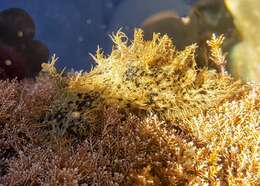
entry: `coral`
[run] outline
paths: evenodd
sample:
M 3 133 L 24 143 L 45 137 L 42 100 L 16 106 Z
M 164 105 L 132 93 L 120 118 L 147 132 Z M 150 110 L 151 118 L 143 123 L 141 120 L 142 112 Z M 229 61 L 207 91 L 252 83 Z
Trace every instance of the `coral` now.
M 41 74 L 35 80 L 27 81 L 0 81 L 0 184 L 7 185 L 189 185 L 259 185 L 260 181 L 259 142 L 260 133 L 259 129 L 260 115 L 259 105 L 260 91 L 259 84 L 243 83 L 234 79 L 222 71 L 225 59 L 220 46 L 223 41 L 223 37 L 213 37 L 209 42 L 211 59 L 219 70 L 197 69 L 194 58 L 196 45 L 192 45 L 181 51 L 177 51 L 168 37 L 155 34 L 152 41 L 143 40 L 142 31 L 137 30 L 133 41 L 129 42 L 123 33 L 119 32 L 111 38 L 116 42 L 110 56 L 105 57 L 99 49 L 95 58 L 99 65 L 89 73 L 82 72 L 60 73 L 54 66 L 58 58 L 53 57 L 50 63 L 42 65 L 43 69 Z
M 24 81 L 19 82 L 16 80 L 10 80 L 0 81 L 0 130 L 0 170 L 1 174 L 5 174 L 7 168 L 6 161 L 13 158 L 17 156 L 19 151 L 26 147 L 28 145 L 34 144 L 38 144 L 42 141 L 44 141 L 45 135 L 42 139 L 43 134 L 42 131 L 39 131 L 36 126 L 37 124 L 36 120 L 41 114 L 45 112 L 52 99 L 53 95 L 57 94 L 57 90 L 54 86 L 51 79 L 46 76 L 42 77 L 38 77 L 36 82 Z

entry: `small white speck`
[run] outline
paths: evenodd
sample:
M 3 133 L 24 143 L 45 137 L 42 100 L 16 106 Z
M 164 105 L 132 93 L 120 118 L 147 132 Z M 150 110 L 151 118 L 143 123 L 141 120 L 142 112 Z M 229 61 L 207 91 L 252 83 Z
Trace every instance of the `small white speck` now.
M 24 34 L 22 31 L 18 31 L 17 34 L 17 36 L 21 38 L 22 36 L 23 38 Z
M 92 20 L 91 19 L 87 19 L 86 22 L 87 24 L 91 24 L 92 22 Z
M 6 66 L 11 66 L 12 65 L 12 61 L 10 59 L 6 59 L 4 63 L 5 63 Z
M 85 39 L 81 36 L 78 37 L 78 42 L 83 42 L 84 40 Z
M 76 112 L 72 112 L 71 117 L 74 119 L 79 119 L 80 117 L 80 112 L 74 111 Z
M 189 24 L 191 20 L 190 17 L 181 17 L 181 21 L 186 25 L 188 25 Z

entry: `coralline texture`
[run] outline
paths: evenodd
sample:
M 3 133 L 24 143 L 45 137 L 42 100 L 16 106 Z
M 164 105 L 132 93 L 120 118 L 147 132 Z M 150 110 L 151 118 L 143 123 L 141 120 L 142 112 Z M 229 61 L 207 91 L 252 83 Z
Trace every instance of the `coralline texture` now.
M 95 90 L 101 94 L 107 104 L 113 104 L 118 105 L 122 108 L 129 108 L 133 110 L 140 110 L 156 112 L 164 118 L 172 120 L 179 118 L 189 117 L 195 115 L 219 104 L 224 101 L 237 95 L 246 87 L 242 87 L 239 81 L 234 81 L 230 76 L 220 74 L 213 70 L 201 69 L 196 69 L 195 54 L 197 46 L 194 44 L 185 48 L 183 51 L 177 51 L 174 46 L 171 39 L 167 35 L 161 36 L 154 33 L 152 41 L 144 41 L 142 30 L 136 30 L 133 41 L 128 41 L 128 38 L 120 31 L 111 37 L 115 44 L 110 56 L 104 56 L 100 49 L 97 52 L 95 59 L 99 65 L 88 74 L 72 79 L 70 83 L 70 88 L 87 92 Z M 216 45 L 216 48 L 220 46 Z
M 242 42 L 237 45 L 233 50 L 232 54 L 232 66 L 233 74 L 245 80 L 253 80 L 259 82 L 260 78 L 259 74 L 260 72 L 260 38 L 258 37 L 260 28 L 260 12 L 259 14 L 260 1 L 256 0 L 250 0 L 246 1 L 242 0 L 225 0 L 227 6 L 233 15 L 235 20 L 235 24 L 240 32 L 242 38 Z

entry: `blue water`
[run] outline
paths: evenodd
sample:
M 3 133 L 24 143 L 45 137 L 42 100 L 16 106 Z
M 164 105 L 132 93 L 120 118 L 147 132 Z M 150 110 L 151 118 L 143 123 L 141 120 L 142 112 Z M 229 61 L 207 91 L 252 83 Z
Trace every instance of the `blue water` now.
M 1 0 L 0 7 L 0 11 L 12 7 L 24 8 L 33 18 L 35 22 L 37 30 L 36 33 L 36 39 L 40 40 L 46 44 L 50 50 L 51 55 L 55 53 L 60 59 L 58 66 L 59 68 L 66 67 L 68 70 L 72 68 L 76 70 L 85 69 L 89 70 L 94 61 L 90 58 L 89 53 L 94 53 L 98 45 L 108 53 L 111 49 L 111 42 L 108 36 L 112 31 L 116 31 L 119 27 L 124 27 L 124 31 L 131 35 L 134 27 L 138 27 L 143 20 L 154 13 L 164 10 L 173 10 L 179 13 L 179 15 L 186 16 L 192 3 L 193 3 L 197 0 L 165 0 L 161 1 L 157 0 L 42 0 Z

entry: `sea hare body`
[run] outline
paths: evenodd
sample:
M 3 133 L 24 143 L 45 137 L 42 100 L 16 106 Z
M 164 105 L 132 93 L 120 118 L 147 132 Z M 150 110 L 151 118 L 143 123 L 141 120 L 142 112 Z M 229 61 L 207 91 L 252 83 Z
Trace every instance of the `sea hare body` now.
M 229 76 L 220 74 L 213 70 L 201 69 L 197 69 L 195 59 L 196 45 L 191 45 L 187 47 L 182 51 L 178 51 L 174 46 L 171 39 L 167 35 L 161 36 L 155 33 L 151 41 L 144 40 L 142 30 L 135 30 L 134 39 L 130 43 L 124 33 L 119 32 L 112 38 L 115 44 L 112 52 L 110 56 L 106 57 L 98 50 L 96 58 L 98 65 L 95 69 L 85 76 L 83 76 L 70 85 L 75 89 L 80 89 L 84 91 L 94 90 L 103 95 L 108 104 L 113 104 L 118 105 L 123 108 L 129 107 L 136 110 L 153 111 L 169 119 L 192 116 L 210 108 L 235 95 L 239 95 L 241 83 L 235 81 Z M 216 45 L 216 48 L 220 47 Z

